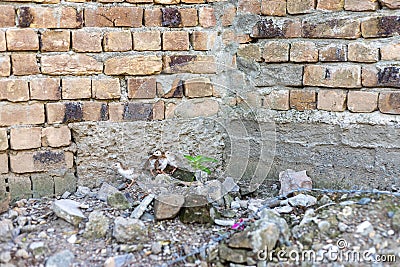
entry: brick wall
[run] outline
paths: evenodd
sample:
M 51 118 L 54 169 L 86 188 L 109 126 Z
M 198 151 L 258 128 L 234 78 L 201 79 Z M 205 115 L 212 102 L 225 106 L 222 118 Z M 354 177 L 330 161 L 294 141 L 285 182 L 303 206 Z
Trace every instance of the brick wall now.
M 6 0 L 1 2 L 0 17 L 0 190 L 12 192 L 13 197 L 50 195 L 74 190 L 78 177 L 76 159 L 79 153 L 70 130 L 74 124 L 99 121 L 112 123 L 144 121 L 159 121 L 184 118 L 225 116 L 223 106 L 236 106 L 243 99 L 255 108 L 284 112 L 330 111 L 336 113 L 363 113 L 374 117 L 386 114 L 395 117 L 400 113 L 400 21 L 400 3 L 395 0 L 260 0 L 221 1 L 189 0 L 103 0 L 87 2 L 83 0 Z

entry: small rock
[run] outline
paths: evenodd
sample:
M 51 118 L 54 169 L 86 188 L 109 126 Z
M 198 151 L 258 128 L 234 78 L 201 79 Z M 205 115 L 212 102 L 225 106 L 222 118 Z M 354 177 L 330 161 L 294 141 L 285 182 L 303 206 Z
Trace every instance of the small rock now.
M 87 204 L 82 203 L 82 204 L 79 205 L 79 208 L 83 209 L 87 209 L 85 210 L 89 209 L 89 205 Z
M 29 245 L 29 248 L 32 252 L 34 256 L 36 256 L 44 254 L 46 251 L 47 253 L 47 247 L 44 242 L 34 242 Z
M 326 233 L 329 231 L 331 225 L 330 224 L 328 221 L 323 220 L 319 222 L 318 223 L 318 227 L 321 232 Z
M 0 262 L 3 263 L 7 263 L 11 260 L 11 256 L 10 251 L 4 251 L 0 252 Z
M 82 186 L 78 186 L 76 193 L 75 191 L 75 196 L 79 198 L 83 198 L 84 197 L 90 193 L 90 188 Z
M 66 199 L 62 200 L 58 200 L 54 201 L 53 206 L 52 205 L 53 210 L 57 216 L 76 226 L 82 221 L 85 217 L 81 211 L 80 212 L 79 207 L 80 203 L 72 200 Z
M 114 208 L 122 210 L 129 209 L 131 206 L 130 202 L 127 199 L 124 194 L 120 192 L 115 192 L 117 193 L 112 194 L 107 197 L 107 204 Z
M 314 209 L 310 208 L 311 209 L 306 210 L 306 212 L 305 212 L 302 220 L 299 225 L 301 226 L 304 225 L 308 224 L 312 222 L 316 222 L 317 220 L 316 216 L 315 218 L 315 213 Z
M 296 172 L 293 170 L 289 169 L 287 170 L 279 173 L 279 180 L 281 184 L 281 188 L 279 194 L 285 196 L 291 192 L 300 189 L 300 188 L 305 189 L 312 189 L 312 182 L 311 178 L 307 176 L 306 171 L 307 170 Z
M 71 197 L 71 193 L 67 191 L 66 192 L 65 191 L 61 197 L 63 199 L 67 199 L 70 195 Z
M 38 238 L 43 239 L 44 239 L 48 238 L 48 234 L 47 236 L 46 232 L 43 231 L 38 234 Z
M 18 216 L 17 221 L 18 225 L 21 226 L 21 227 L 26 225 L 28 221 L 28 218 L 25 216 Z
M 14 228 L 11 220 L 7 219 L 4 219 L 0 221 L 0 241 L 4 242 L 8 242 L 11 241 L 12 237 L 12 233 Z
M 241 208 L 240 202 L 235 200 L 236 201 L 232 201 L 231 204 L 230 208 L 233 209 L 235 209 L 236 210 Z
M 206 181 L 207 183 L 208 177 L 208 173 L 201 170 L 196 170 L 194 174 L 196 180 L 204 184 Z
M 333 203 L 332 199 L 328 196 L 327 195 L 323 195 L 319 200 L 318 203 L 321 205 L 325 205 L 331 203 Z
M 75 244 L 77 240 L 77 236 L 74 234 L 70 236 L 67 240 L 67 242 L 71 244 Z
M 220 205 L 224 205 L 223 196 L 223 191 L 222 184 L 220 181 L 216 180 L 210 180 L 212 181 L 208 181 L 202 186 L 198 186 L 197 189 L 197 194 L 206 196 L 209 202 L 216 202 Z
M 292 212 L 293 210 L 293 208 L 291 206 L 287 205 L 288 206 L 277 207 L 273 209 L 279 213 L 283 213 L 286 214 Z
M 235 181 L 234 178 L 230 177 L 227 177 L 222 184 L 223 195 L 224 194 L 231 192 L 239 192 L 240 188 L 239 187 Z
M 139 218 L 143 221 L 147 222 L 151 222 L 155 221 L 155 219 L 154 215 L 151 214 L 147 212 L 146 212 Z
M 232 249 L 227 246 L 224 244 L 223 244 L 219 246 L 219 255 L 223 260 L 235 263 L 246 263 L 247 254 L 247 250 L 243 249 Z
M 18 217 L 19 215 L 17 211 L 15 210 L 9 210 L 8 214 L 8 218 L 12 220 Z
M 86 224 L 86 226 L 84 236 L 87 238 L 101 238 L 105 236 L 109 228 L 109 221 L 107 217 L 100 211 L 93 211 L 89 216 L 89 220 Z
M 126 255 L 121 255 L 108 258 L 105 262 L 104 265 L 104 267 L 118 267 L 129 266 L 134 262 L 132 262 L 134 259 L 133 255 L 129 254 L 124 254 Z
M 357 202 L 350 200 L 346 200 L 348 201 L 343 201 L 338 204 L 342 206 L 347 206 L 355 204 Z
M 310 195 L 300 194 L 297 195 L 288 199 L 288 201 L 291 206 L 300 207 L 307 207 L 315 205 L 317 203 L 317 199 L 314 197 Z
M 213 223 L 210 213 L 210 209 L 211 207 L 207 200 L 207 198 L 201 195 L 194 194 L 186 196 L 184 206 L 181 210 L 180 215 L 180 220 L 184 223 Z
M 221 212 L 221 216 L 222 216 L 226 218 L 233 218 L 235 217 L 237 213 L 235 211 L 228 209 L 230 210 L 222 210 Z
M 151 246 L 151 250 L 153 254 L 157 254 L 156 255 L 162 252 L 162 246 L 160 242 L 153 242 Z
M 26 259 L 29 258 L 29 253 L 24 249 L 18 249 L 15 254 L 15 257 L 20 258 Z
M 139 240 L 146 240 L 147 238 L 148 232 L 147 234 L 147 229 L 143 222 L 138 219 L 126 218 L 121 217 L 117 217 L 114 221 L 114 226 L 113 235 L 116 239 L 119 242 L 123 243 L 132 242 L 136 242 Z
M 372 225 L 369 221 L 365 221 L 363 222 L 356 227 L 356 231 L 357 233 L 361 233 L 363 235 L 367 235 L 373 231 L 374 230 Z
M 113 186 L 109 185 L 108 183 L 104 182 L 101 187 L 99 191 L 96 196 L 96 198 L 102 201 L 107 201 L 108 196 L 116 193 L 119 192 L 118 189 Z
M 235 220 L 228 220 L 214 219 L 214 223 L 221 226 L 231 226 L 235 224 Z
M 250 199 L 248 203 L 248 209 L 254 212 L 257 212 L 263 205 L 264 200 L 260 199 Z
M 388 218 L 394 218 L 392 217 L 396 214 L 392 211 L 388 211 L 387 214 Z
M 362 198 L 356 203 L 362 205 L 366 205 L 370 203 L 371 202 L 371 198 Z
M 290 233 L 289 231 L 289 227 L 286 221 L 286 220 L 281 217 L 275 212 L 273 210 L 267 209 L 263 209 L 260 213 L 260 221 L 264 221 L 265 222 L 260 222 L 260 224 L 267 223 L 273 223 L 278 227 L 280 235 L 279 236 L 279 240 L 281 244 L 289 244 L 289 237 Z
M 346 232 L 347 228 L 348 230 L 348 225 L 344 224 L 346 223 L 340 222 L 339 221 L 338 226 L 339 231 L 344 232 Z
M 149 195 L 145 197 L 141 203 L 137 206 L 131 214 L 131 218 L 139 219 L 143 214 L 146 210 L 147 208 L 153 200 L 155 196 L 154 194 L 149 194 Z
M 154 214 L 156 219 L 158 220 L 171 219 L 175 217 L 178 213 L 183 205 L 185 201 L 184 196 L 176 194 L 171 194 L 167 195 L 162 195 L 157 197 L 154 203 Z
M 71 251 L 67 250 L 63 250 L 51 256 L 47 259 L 45 267 L 67 267 L 71 266 L 74 261 L 75 257 L 73 253 Z
M 395 232 L 392 230 L 390 230 L 386 233 L 390 236 L 394 235 Z

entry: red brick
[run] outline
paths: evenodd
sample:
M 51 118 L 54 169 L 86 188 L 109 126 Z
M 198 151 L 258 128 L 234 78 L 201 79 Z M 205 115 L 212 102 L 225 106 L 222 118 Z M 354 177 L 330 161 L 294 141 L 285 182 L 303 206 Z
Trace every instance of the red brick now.
M 400 114 L 400 92 L 394 91 L 390 92 L 381 92 L 379 95 L 379 102 L 378 107 L 379 105 L 379 109 L 382 113 L 395 114 Z
M 4 151 L 8 149 L 9 145 L 8 147 L 8 139 L 7 130 L 5 129 L 0 128 L 0 151 Z
M 286 0 L 262 0 L 261 3 L 261 13 L 262 15 L 273 16 L 285 16 L 286 14 Z
M 4 52 L 4 50 L 5 52 L 7 48 L 6 43 L 5 31 L 1 31 L 0 29 L 0 51 Z
M 55 147 L 69 146 L 71 142 L 71 132 L 68 126 L 61 126 L 59 127 L 49 127 L 43 128 L 41 133 L 42 135 L 42 145 L 46 147 L 46 146 Z
M 181 26 L 184 27 L 193 27 L 198 25 L 198 20 L 197 9 L 193 8 L 181 8 L 183 9 L 179 9 L 181 16 Z
M 216 64 L 214 56 L 206 55 L 173 55 L 169 56 L 163 56 L 163 73 L 186 73 L 207 74 L 212 74 L 216 73 Z
M 89 31 L 83 30 L 72 31 L 72 49 L 77 52 L 101 52 L 102 50 L 102 33 L 100 32 Z
M 1 28 L 10 27 L 14 27 L 15 25 L 15 10 L 13 6 L 9 5 L 2 5 L 0 11 L 0 26 Z
M 8 79 L 4 80 L 3 78 L 1 81 L 0 79 L 0 100 L 7 100 L 13 102 L 25 101 L 29 100 L 29 91 L 28 82 L 24 80 Z
M 7 47 L 8 51 L 31 51 L 29 50 L 35 51 L 39 49 L 39 42 L 37 33 L 32 29 L 11 29 L 6 31 Z
M 205 28 L 210 28 L 216 26 L 216 19 L 214 11 L 214 8 L 208 7 L 201 7 L 199 10 L 199 25 Z
M 1 76 L 5 77 L 10 76 L 11 70 L 10 60 L 10 56 L 6 55 L 8 56 L 0 56 L 0 76 Z
M 238 12 L 246 13 L 259 14 L 261 13 L 261 1 L 259 0 L 239 0 L 238 3 Z
M 344 111 L 346 108 L 346 102 L 347 92 L 344 90 L 320 90 L 318 93 L 318 101 L 317 108 L 320 110 L 334 111 L 337 112 Z
M 400 59 L 400 42 L 396 43 L 392 43 L 384 45 L 383 44 L 380 50 L 381 54 L 381 60 L 392 60 L 399 61 Z
M 11 55 L 12 65 L 13 74 L 16 75 L 33 75 L 38 74 L 40 73 L 39 68 L 37 63 L 36 54 L 28 53 L 30 54 L 15 54 L 15 53 Z
M 344 9 L 350 11 L 376 11 L 378 8 L 379 10 L 379 5 L 378 0 L 345 0 L 345 2 Z
M 371 45 L 363 43 L 364 42 L 355 42 L 357 43 L 352 43 L 348 44 L 348 60 L 350 61 L 371 63 L 369 62 L 377 62 L 379 59 L 379 50 Z
M 4 174 L 8 173 L 8 157 L 6 153 L 0 153 L 0 174 Z
M 396 66 L 382 66 L 378 67 L 374 66 L 365 66 L 362 70 L 362 82 L 363 86 L 368 87 L 393 87 L 400 88 L 400 68 Z
M 317 98 L 316 93 L 315 91 L 301 90 L 291 90 L 290 93 L 290 107 L 300 111 L 316 109 L 317 103 L 316 105 Z
M 289 44 L 287 43 L 274 41 L 270 41 L 265 43 L 262 56 L 266 62 L 287 62 L 289 59 Z
M 290 14 L 302 14 L 309 13 L 313 11 L 315 7 L 315 1 L 313 0 L 287 0 L 287 12 Z
M 179 0 L 154 0 L 155 3 L 158 4 L 168 5 L 173 4 L 177 4 L 181 1 Z
M 347 39 L 356 39 L 361 36 L 360 27 L 360 21 L 356 19 L 331 18 L 333 19 L 326 19 L 317 21 L 309 20 L 304 20 L 302 25 L 303 31 L 303 37 L 310 38 L 333 38 L 340 39 L 338 38 Z
M 318 0 L 317 9 L 335 11 L 339 11 L 343 10 L 345 2 L 345 0 Z
M 133 7 L 112 6 L 110 7 L 103 7 L 89 8 L 85 8 L 85 26 L 88 27 L 142 27 L 143 12 L 143 8 Z
M 128 98 L 145 99 L 151 99 L 156 97 L 156 79 L 152 77 L 150 78 L 130 78 L 127 80 L 128 90 Z
M 224 11 L 222 17 L 222 25 L 225 26 L 231 26 L 233 23 L 234 19 L 236 15 L 236 8 L 234 5 L 230 4 L 225 4 L 224 7 Z M 286 8 L 286 5 L 285 6 Z
M 315 43 L 307 41 L 302 41 L 300 42 L 294 42 L 291 44 L 290 51 L 290 61 L 297 62 L 318 62 L 318 50 L 316 47 Z
M 62 52 L 69 51 L 70 47 L 70 31 L 66 30 L 46 30 L 48 31 L 44 31 L 41 35 L 41 51 L 44 52 Z
M 130 102 L 126 103 L 114 103 L 109 103 L 110 111 L 110 121 L 116 122 L 127 121 L 148 121 L 153 119 L 153 104 L 143 103 L 134 102 L 134 103 Z
M 70 74 L 75 75 L 82 75 L 95 74 L 102 73 L 103 69 L 103 64 L 92 57 L 82 54 L 62 54 L 58 55 L 42 55 L 41 60 L 41 69 L 43 74 L 56 75 L 66 75 Z
M 165 108 L 164 101 L 157 101 L 153 106 L 153 120 L 163 120 L 165 117 L 164 112 L 165 114 Z
M 304 85 L 313 86 L 331 87 L 348 88 L 361 88 L 361 67 L 351 65 L 347 66 L 345 65 L 339 66 L 329 65 L 331 66 L 317 65 L 308 65 L 304 67 L 304 79 L 303 81 Z
M 154 51 L 161 50 L 161 35 L 160 31 L 148 31 L 144 32 L 134 32 L 133 35 L 133 46 L 134 50 L 141 51 Z
M 194 50 L 198 50 L 203 51 L 211 50 L 214 46 L 217 35 L 215 32 L 202 32 L 196 31 L 191 34 L 191 43 Z
M 164 51 L 168 50 L 175 51 L 180 51 L 189 50 L 189 36 L 188 32 L 182 31 L 171 31 L 167 32 L 163 32 L 163 49 Z
M 62 98 L 65 99 L 76 99 L 91 98 L 92 93 L 91 92 L 91 79 L 89 78 L 69 78 L 65 79 L 62 79 Z
M 57 100 L 61 99 L 61 95 L 60 80 L 59 78 L 35 78 L 30 81 L 30 93 L 31 99 L 36 100 Z
M 372 112 L 376 110 L 377 110 L 378 98 L 378 92 L 355 91 L 354 91 L 349 91 L 348 93 L 347 104 L 349 110 L 353 112 L 360 112 L 365 113 Z
M 40 124 L 44 123 L 44 105 L 39 103 L 27 104 L 17 104 L 1 103 L 0 108 L 0 126 L 7 126 L 25 124 Z
M 144 12 L 144 23 L 146 27 L 158 27 L 162 25 L 162 13 L 160 8 L 154 8 L 152 9 L 145 9 Z
M 47 122 L 51 124 L 54 123 L 63 123 L 65 111 L 65 107 L 64 103 L 48 103 L 46 104 Z
M 78 12 L 75 8 L 71 7 L 63 7 L 59 8 L 47 7 L 35 6 L 37 7 L 20 7 L 18 10 L 18 21 L 20 27 L 43 28 L 78 28 L 82 27 L 82 12 Z
M 92 87 L 93 97 L 97 99 L 116 99 L 120 98 L 121 94 L 120 83 L 118 78 L 106 78 L 104 79 L 96 79 L 92 80 Z
M 125 56 L 113 58 L 106 60 L 105 65 L 104 73 L 108 75 L 125 75 L 123 74 L 132 75 L 147 75 L 160 73 L 162 69 L 162 61 L 160 57 L 152 55 L 146 56 Z
M 347 61 L 346 50 L 346 45 L 340 44 L 331 44 L 320 49 L 319 52 L 319 60 L 323 62 L 334 62 Z
M 107 103 L 99 102 L 83 102 L 83 120 L 86 121 L 105 121 L 109 119 L 108 108 L 108 107 Z
M 400 34 L 400 16 L 384 16 L 380 17 L 372 17 L 366 20 L 361 23 L 361 28 L 362 36 L 365 38 L 388 37 Z
M 105 33 L 103 43 L 104 47 L 104 51 L 109 52 L 120 51 L 118 52 L 128 51 L 132 49 L 132 35 L 130 31 L 122 31 L 120 32 L 109 32 Z
M 302 36 L 302 26 L 301 21 L 297 19 L 275 18 L 271 18 L 267 20 L 260 20 L 253 26 L 252 30 L 251 37 L 256 38 L 296 38 Z
M 12 128 L 10 134 L 10 143 L 11 149 L 17 150 L 30 149 L 37 148 L 41 147 L 41 127 L 34 127 L 30 128 Z

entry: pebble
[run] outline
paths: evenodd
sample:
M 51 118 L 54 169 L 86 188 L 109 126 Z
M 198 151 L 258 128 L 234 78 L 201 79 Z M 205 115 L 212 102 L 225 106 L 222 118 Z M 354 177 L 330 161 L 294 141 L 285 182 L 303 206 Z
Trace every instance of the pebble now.
M 392 218 L 394 216 L 395 212 L 391 211 L 388 211 L 387 214 L 388 218 Z
M 371 198 L 362 198 L 356 203 L 362 205 L 366 205 L 370 203 L 371 202 Z
M 241 208 L 240 202 L 235 200 L 236 201 L 232 201 L 231 203 L 231 207 L 230 205 L 231 209 L 235 209 L 236 210 Z
M 49 257 L 46 263 L 45 267 L 67 267 L 71 266 L 74 261 L 75 257 L 73 253 L 71 251 L 67 250 L 63 250 Z
M 331 225 L 330 224 L 328 221 L 323 220 L 318 223 L 318 227 L 321 232 L 325 232 L 326 233 L 328 232 Z
M 125 255 L 121 255 L 113 257 L 111 257 L 106 260 L 104 264 L 104 267 L 116 267 L 129 266 L 129 263 L 134 259 L 132 254 L 126 254 Z
M 235 220 L 228 220 L 214 219 L 214 223 L 221 226 L 231 226 L 235 224 Z
M 75 244 L 77 240 L 77 236 L 74 234 L 75 235 L 71 235 L 67 240 L 67 242 L 71 244 Z
M 153 244 L 152 242 L 151 249 L 152 253 L 154 254 L 158 254 L 162 252 L 162 245 L 158 242 L 154 242 Z
M 344 224 L 346 223 L 340 222 L 339 221 L 338 226 L 339 231 L 344 232 L 348 229 L 348 225 Z
M 66 199 L 62 199 L 64 200 L 57 200 L 53 202 L 52 208 L 55 214 L 59 217 L 72 224 L 76 226 L 85 218 L 84 214 L 79 210 L 80 203 L 72 200 Z
M 82 186 L 78 186 L 77 190 L 74 195 L 79 198 L 83 198 L 84 197 L 90 193 L 90 188 Z
M 19 215 L 19 213 L 15 210 L 9 210 L 8 214 L 8 218 L 12 220 L 18 217 Z
M 18 249 L 15 254 L 15 257 L 20 258 L 26 259 L 29 258 L 29 253 L 24 249 Z
M 369 221 L 365 221 L 363 222 L 358 225 L 357 224 L 356 231 L 357 233 L 361 233 L 363 235 L 367 235 L 373 231 L 374 230 L 372 225 Z
M 46 234 L 47 233 L 43 231 L 38 234 L 38 238 L 43 239 L 45 239 L 49 236 Z
M 71 193 L 67 191 L 66 192 L 65 191 L 61 197 L 63 199 L 67 199 L 70 195 L 71 197 Z
M 314 205 L 317 203 L 317 199 L 314 196 L 302 194 L 299 194 L 295 196 L 288 199 L 289 204 L 292 206 L 299 207 L 309 207 Z
M 277 207 L 273 209 L 279 213 L 287 213 L 285 214 L 292 212 L 293 210 L 294 209 L 290 206 L 284 206 L 280 207 Z
M 11 256 L 10 251 L 2 251 L 4 252 L 0 252 L 0 262 L 4 263 L 8 263 L 11 259 Z
M 386 233 L 391 236 L 392 234 L 393 236 L 395 232 L 394 231 L 394 230 L 390 230 Z
M 149 195 L 145 197 L 141 203 L 135 208 L 130 217 L 133 218 L 138 219 L 141 217 L 155 197 L 155 195 L 153 194 L 149 194 Z
M 7 242 L 11 240 L 13 231 L 14 228 L 11 220 L 5 219 L 0 221 L 0 241 L 3 242 Z
M 29 248 L 32 252 L 34 256 L 40 255 L 46 252 L 47 248 L 44 242 L 32 242 L 29 246 Z

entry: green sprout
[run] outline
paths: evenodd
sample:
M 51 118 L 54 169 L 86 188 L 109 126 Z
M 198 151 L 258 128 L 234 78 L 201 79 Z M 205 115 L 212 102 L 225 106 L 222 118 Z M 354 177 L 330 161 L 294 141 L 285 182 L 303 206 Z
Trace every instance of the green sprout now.
M 207 157 L 206 157 L 202 155 L 192 156 L 188 155 L 184 155 L 184 156 L 189 162 L 193 169 L 194 168 L 196 170 L 200 170 L 206 172 L 209 176 L 211 173 L 210 169 L 204 166 L 203 163 L 210 162 L 211 162 L 215 163 L 219 161 L 213 158 Z

